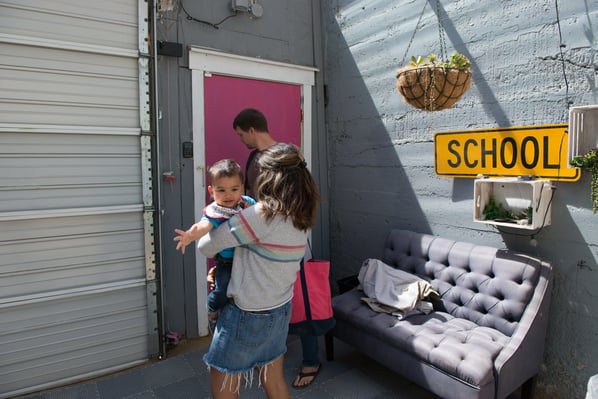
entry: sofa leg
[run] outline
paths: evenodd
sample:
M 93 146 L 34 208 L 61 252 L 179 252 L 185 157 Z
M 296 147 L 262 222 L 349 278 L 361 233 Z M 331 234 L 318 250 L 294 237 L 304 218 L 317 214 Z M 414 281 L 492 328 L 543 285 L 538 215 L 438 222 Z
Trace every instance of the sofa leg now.
M 326 357 L 327 361 L 333 361 L 334 359 L 334 351 L 333 336 L 331 333 L 327 333 L 326 335 L 325 333 L 325 341 Z
M 521 387 L 521 398 L 524 399 L 533 399 L 536 382 L 536 377 L 534 376 L 525 382 Z

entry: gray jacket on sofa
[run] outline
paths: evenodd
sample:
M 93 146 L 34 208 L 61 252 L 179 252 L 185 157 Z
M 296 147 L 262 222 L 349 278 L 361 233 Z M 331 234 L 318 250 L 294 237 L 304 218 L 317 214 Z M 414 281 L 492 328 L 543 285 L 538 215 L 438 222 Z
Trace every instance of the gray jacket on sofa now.
M 416 315 L 401 321 L 388 314 L 374 312 L 360 300 L 364 293 L 355 289 L 333 298 L 336 326 L 331 334 L 341 340 L 352 345 L 401 375 L 443 398 L 504 398 L 532 379 L 538 372 L 542 363 L 551 288 L 551 264 L 535 258 L 506 250 L 402 230 L 394 230 L 389 233 L 381 260 L 390 265 L 419 276 L 429 282 L 442 298 L 434 302 L 434 311 L 427 315 Z

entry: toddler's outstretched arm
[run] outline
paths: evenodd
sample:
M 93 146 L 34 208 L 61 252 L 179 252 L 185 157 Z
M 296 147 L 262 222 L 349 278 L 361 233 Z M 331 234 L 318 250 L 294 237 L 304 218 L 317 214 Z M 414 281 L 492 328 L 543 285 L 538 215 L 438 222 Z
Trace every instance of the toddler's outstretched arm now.
M 181 250 L 182 254 L 186 253 L 185 252 L 185 247 L 194 241 L 200 238 L 212 230 L 213 224 L 207 220 L 202 220 L 199 222 L 194 224 L 186 231 L 178 229 L 174 230 L 177 235 L 173 240 L 178 242 L 175 250 Z

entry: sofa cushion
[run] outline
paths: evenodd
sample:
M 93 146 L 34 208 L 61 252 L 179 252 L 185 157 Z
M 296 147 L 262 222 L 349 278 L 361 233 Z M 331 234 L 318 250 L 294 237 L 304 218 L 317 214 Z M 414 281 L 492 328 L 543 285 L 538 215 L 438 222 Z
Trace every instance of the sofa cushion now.
M 393 230 L 387 239 L 383 261 L 392 266 L 416 275 L 430 282 L 433 288 L 441 295 L 442 301 L 435 304 L 435 309 L 446 312 L 454 317 L 466 319 L 482 327 L 487 327 L 498 330 L 508 336 L 512 335 L 532 295 L 539 276 L 539 260 L 505 250 L 463 242 L 458 242 L 441 237 L 423 236 L 413 232 L 402 230 Z
M 493 361 L 509 339 L 504 334 L 496 330 L 476 324 L 468 320 L 455 317 L 445 312 L 433 312 L 428 315 L 418 315 L 402 320 L 388 314 L 376 313 L 360 301 L 363 292 L 356 289 L 333 298 L 333 305 L 336 319 L 368 333 L 384 342 L 401 350 L 412 354 L 429 364 L 474 386 L 482 386 L 493 379 Z

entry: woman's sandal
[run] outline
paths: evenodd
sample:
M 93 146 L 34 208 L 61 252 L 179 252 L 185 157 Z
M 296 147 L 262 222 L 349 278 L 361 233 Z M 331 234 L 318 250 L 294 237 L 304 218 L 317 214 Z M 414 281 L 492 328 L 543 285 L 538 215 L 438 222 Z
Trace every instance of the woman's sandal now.
M 306 372 L 300 371 L 299 373 L 293 382 L 292 387 L 296 389 L 301 389 L 305 388 L 309 386 L 314 382 L 316 377 L 320 371 L 322 366 L 321 363 L 316 370 L 311 372 Z M 310 378 L 311 376 L 311 380 L 305 384 L 299 385 L 300 382 L 305 378 Z

